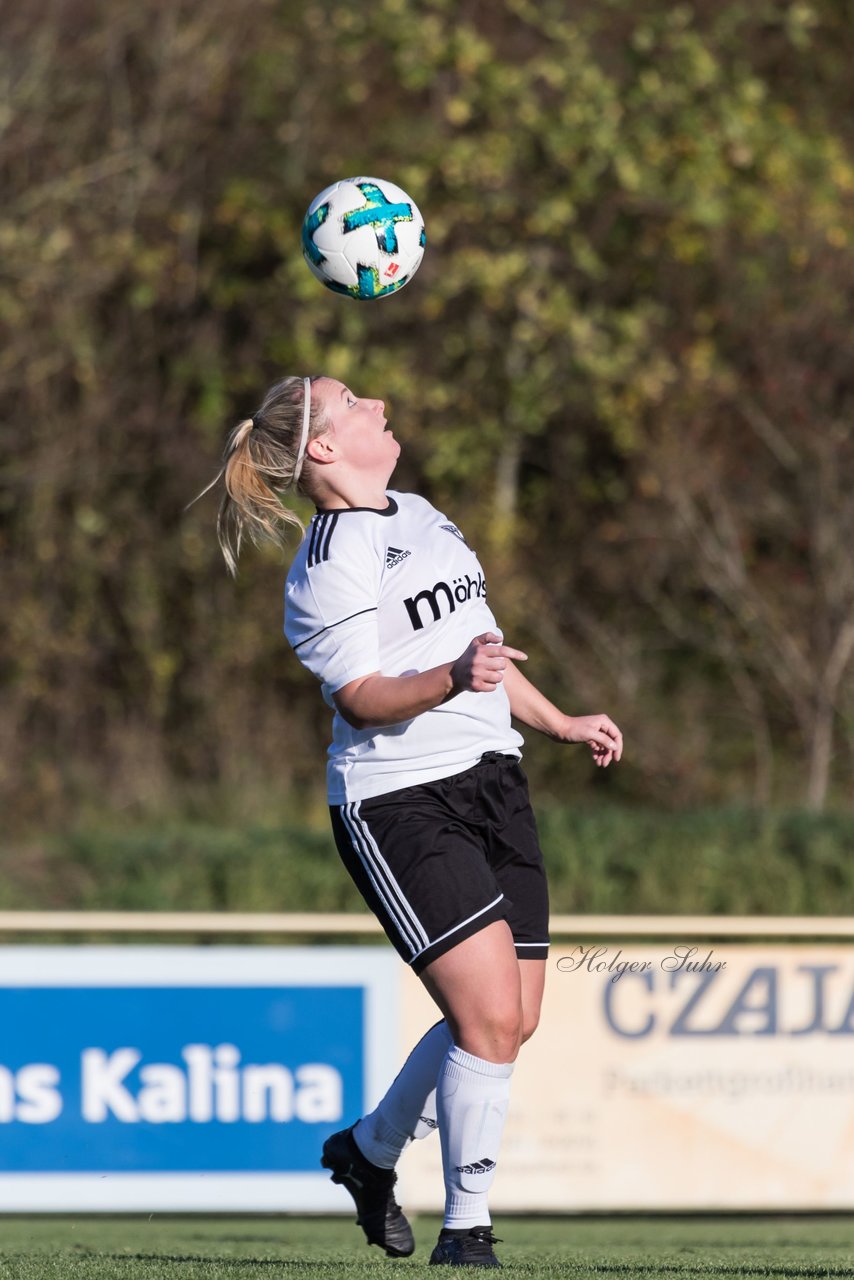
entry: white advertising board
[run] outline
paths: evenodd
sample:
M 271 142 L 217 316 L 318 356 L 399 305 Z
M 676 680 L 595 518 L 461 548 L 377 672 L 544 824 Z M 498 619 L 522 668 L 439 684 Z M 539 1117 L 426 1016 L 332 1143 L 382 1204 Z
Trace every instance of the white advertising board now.
M 522 1050 L 514 1073 L 510 1113 L 491 1199 L 495 1209 L 565 1212 L 608 1210 L 834 1210 L 854 1208 L 854 946 L 772 945 L 683 945 L 611 943 L 553 945 L 541 1026 Z M 442 1184 L 439 1144 L 433 1138 L 413 1144 L 400 1165 L 402 1192 L 411 1208 L 435 1210 L 441 1206 Z M 409 1046 L 436 1017 L 418 982 L 409 975 L 403 1008 L 404 1042 Z

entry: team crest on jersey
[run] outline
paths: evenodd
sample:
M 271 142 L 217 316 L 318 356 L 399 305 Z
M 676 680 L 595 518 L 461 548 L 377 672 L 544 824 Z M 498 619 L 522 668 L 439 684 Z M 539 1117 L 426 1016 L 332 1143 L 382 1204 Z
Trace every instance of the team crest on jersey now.
M 462 532 L 453 524 L 447 523 L 439 526 L 444 530 L 452 534 L 462 541 L 465 545 L 469 546 Z
M 390 569 L 395 567 L 411 554 L 409 550 L 388 546 L 386 554 L 385 567 Z

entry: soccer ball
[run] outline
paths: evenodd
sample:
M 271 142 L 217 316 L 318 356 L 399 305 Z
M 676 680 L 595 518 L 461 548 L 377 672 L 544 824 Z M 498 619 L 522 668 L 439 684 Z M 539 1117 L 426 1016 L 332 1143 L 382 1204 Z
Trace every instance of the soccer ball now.
M 398 291 L 411 279 L 421 262 L 426 241 L 424 221 L 416 205 L 404 191 L 390 182 L 364 176 L 342 180 L 323 190 L 311 203 L 302 224 L 302 242 L 305 259 L 312 273 L 329 289 L 358 300 L 376 299 Z

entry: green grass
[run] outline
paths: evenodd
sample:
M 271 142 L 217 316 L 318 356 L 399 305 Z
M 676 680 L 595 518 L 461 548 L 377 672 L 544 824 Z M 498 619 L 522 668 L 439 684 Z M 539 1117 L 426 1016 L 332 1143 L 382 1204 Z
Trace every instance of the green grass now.
M 436 1280 L 437 1271 L 425 1265 L 439 1226 L 438 1220 L 426 1217 L 414 1220 L 417 1248 L 413 1260 L 389 1261 L 375 1248 L 368 1250 L 358 1228 L 344 1218 L 155 1217 L 0 1218 L 0 1279 L 7 1280 L 229 1280 L 334 1280 L 339 1276 Z M 640 1277 L 644 1280 L 690 1280 L 694 1277 L 783 1278 L 854 1277 L 854 1217 L 780 1217 L 566 1218 L 562 1219 L 498 1218 L 495 1229 L 504 1241 L 497 1250 L 508 1273 L 531 1277 Z

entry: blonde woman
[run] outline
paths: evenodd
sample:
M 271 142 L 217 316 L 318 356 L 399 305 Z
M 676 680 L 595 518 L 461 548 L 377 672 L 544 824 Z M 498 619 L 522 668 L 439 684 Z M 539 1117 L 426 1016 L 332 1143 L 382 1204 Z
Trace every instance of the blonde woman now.
M 421 497 L 387 489 L 401 450 L 378 399 L 362 399 L 335 378 L 289 378 L 271 388 L 257 412 L 233 430 L 226 449 L 218 533 L 227 564 L 233 573 L 243 538 L 278 541 L 298 519 L 287 507 L 287 494 L 295 489 L 317 505 L 286 580 L 285 633 L 299 660 L 317 677 L 334 718 L 328 762 L 328 797 L 335 840 L 344 865 L 400 955 L 419 976 L 443 1015 L 415 1047 L 375 1111 L 324 1143 L 322 1163 L 351 1192 L 367 1239 L 391 1256 L 408 1256 L 415 1249 L 411 1229 L 394 1197 L 395 1165 L 410 1141 L 440 1131 L 446 1196 L 444 1225 L 430 1259 L 432 1264 L 498 1266 L 487 1196 L 496 1172 L 515 1058 L 538 1024 L 548 945 L 547 885 L 525 778 L 519 764 L 523 741 L 510 716 L 560 743 L 585 743 L 601 768 L 622 757 L 622 733 L 607 715 L 568 716 L 560 711 L 521 674 L 526 655 L 505 642 L 488 605 L 483 569 L 456 524 Z

